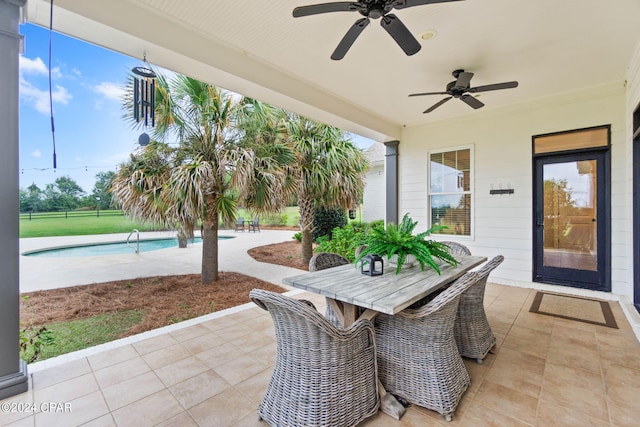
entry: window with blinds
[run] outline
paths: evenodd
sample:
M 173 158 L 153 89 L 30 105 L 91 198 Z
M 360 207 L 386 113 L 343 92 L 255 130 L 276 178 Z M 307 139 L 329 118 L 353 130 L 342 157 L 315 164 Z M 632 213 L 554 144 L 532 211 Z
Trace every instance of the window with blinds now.
M 466 236 L 471 236 L 472 224 L 471 214 L 472 210 L 472 147 L 467 147 L 456 150 L 429 153 L 429 205 L 431 221 L 431 225 L 438 225 L 447 226 L 438 234 L 450 234 Z

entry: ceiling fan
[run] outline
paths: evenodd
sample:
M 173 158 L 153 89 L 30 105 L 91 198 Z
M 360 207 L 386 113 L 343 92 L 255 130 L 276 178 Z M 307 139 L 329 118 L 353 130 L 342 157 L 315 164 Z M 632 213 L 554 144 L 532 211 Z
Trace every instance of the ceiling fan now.
M 402 49 L 409 56 L 418 52 L 422 47 L 396 15 L 389 13 L 392 9 L 401 9 L 428 4 L 450 2 L 463 0 L 360 0 L 358 1 L 326 3 L 296 7 L 293 11 L 293 18 L 332 12 L 358 12 L 363 16 L 352 25 L 331 55 L 331 59 L 336 60 L 342 59 L 360 34 L 369 24 L 371 19 L 381 19 L 380 24 Z
M 463 70 L 456 70 L 451 73 L 457 80 L 448 83 L 444 92 L 433 92 L 409 94 L 410 97 L 416 96 L 435 95 L 449 95 L 426 110 L 422 113 L 429 113 L 439 107 L 452 98 L 458 98 L 470 106 L 475 109 L 481 108 L 485 105 L 475 97 L 469 94 L 490 91 L 514 88 L 518 86 L 518 81 L 513 81 L 474 87 L 470 87 L 470 81 L 474 74 Z

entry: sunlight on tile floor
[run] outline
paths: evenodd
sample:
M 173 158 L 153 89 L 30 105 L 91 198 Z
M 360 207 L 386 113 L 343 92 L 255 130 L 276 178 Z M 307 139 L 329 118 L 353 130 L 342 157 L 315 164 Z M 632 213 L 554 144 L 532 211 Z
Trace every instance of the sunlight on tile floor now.
M 181 426 L 267 426 L 257 418 L 257 409 L 270 377 L 276 352 L 273 326 L 269 314 L 256 307 L 239 312 L 33 373 L 29 392 L 1 401 L 3 408 L 25 404 L 36 412 L 0 412 L 0 426 Z M 529 312 L 536 290 L 488 284 L 485 300 L 488 318 L 498 341 L 494 354 L 490 354 L 481 365 L 465 359 L 472 381 L 451 423 L 447 423 L 437 413 L 411 405 L 399 422 L 380 412 L 360 426 L 581 426 L 637 426 L 640 419 L 640 346 L 618 303 L 610 303 L 620 329 L 613 329 Z M 325 307 L 323 297 L 304 293 L 295 297 L 312 300 L 323 313 Z M 42 403 L 62 403 L 61 407 L 46 406 Z

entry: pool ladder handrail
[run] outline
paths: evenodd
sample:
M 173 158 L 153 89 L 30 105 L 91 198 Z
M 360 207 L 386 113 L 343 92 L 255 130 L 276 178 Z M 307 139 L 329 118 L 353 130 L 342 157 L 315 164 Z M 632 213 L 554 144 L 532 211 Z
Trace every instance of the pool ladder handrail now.
M 130 246 L 130 239 L 133 234 L 136 233 L 137 237 L 137 244 L 135 248 L 134 249 L 136 254 L 139 254 L 139 249 L 140 241 L 139 230 L 135 229 L 133 229 L 130 233 L 126 240 L 127 245 Z

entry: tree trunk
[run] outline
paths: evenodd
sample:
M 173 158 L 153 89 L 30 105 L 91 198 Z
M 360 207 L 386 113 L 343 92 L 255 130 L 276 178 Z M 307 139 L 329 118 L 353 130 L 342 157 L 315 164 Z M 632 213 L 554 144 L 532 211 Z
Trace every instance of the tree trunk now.
M 177 229 L 177 237 L 179 245 L 179 248 L 187 248 L 188 241 L 189 237 L 187 231 L 183 228 L 181 227 Z
M 177 238 L 178 240 L 179 248 L 187 248 L 188 244 L 188 238 L 183 236 L 178 236 Z
M 302 246 L 302 260 L 304 265 L 308 265 L 309 262 L 313 255 L 312 234 L 312 230 L 302 230 L 302 238 L 301 242 Z
M 218 213 L 216 212 L 213 216 L 203 223 L 203 237 L 202 266 L 201 280 L 203 284 L 210 284 L 218 280 Z
M 312 236 L 313 226 L 313 220 L 315 208 L 313 199 L 307 195 L 301 194 L 299 197 L 298 201 L 300 217 L 299 221 L 302 234 L 302 239 L 301 243 L 302 249 L 302 259 L 303 263 L 308 264 L 313 254 Z

